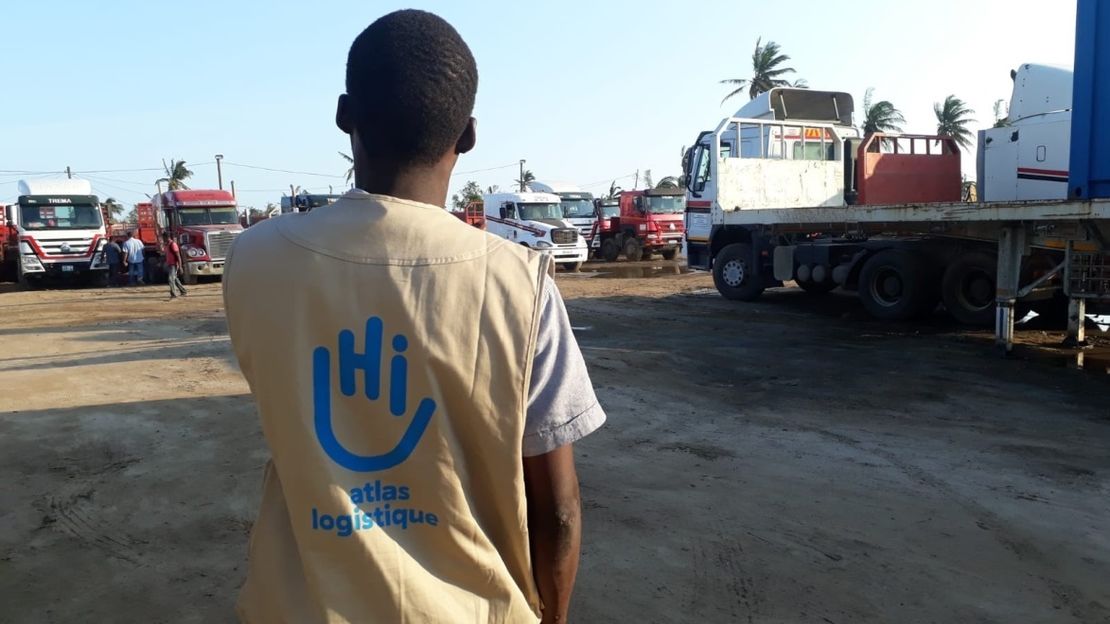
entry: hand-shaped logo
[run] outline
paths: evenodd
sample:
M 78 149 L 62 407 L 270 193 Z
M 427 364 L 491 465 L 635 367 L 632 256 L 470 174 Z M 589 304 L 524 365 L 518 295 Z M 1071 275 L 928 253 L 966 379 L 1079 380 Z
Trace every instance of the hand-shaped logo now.
M 314 429 L 321 446 L 332 460 L 351 471 L 368 472 L 383 470 L 396 466 L 407 459 L 423 435 L 436 408 L 436 402 L 430 398 L 422 398 L 409 426 L 395 447 L 384 454 L 367 456 L 353 453 L 343 446 L 336 437 L 332 423 L 331 392 L 331 355 L 327 347 L 317 347 L 313 354 Z M 351 397 L 356 393 L 356 371 L 362 370 L 366 399 L 377 401 L 381 393 L 382 376 L 383 322 L 380 317 L 371 317 L 366 324 L 364 353 L 355 353 L 355 334 L 349 330 L 340 331 L 338 338 L 339 387 L 344 396 Z M 389 406 L 393 417 L 403 416 L 407 408 L 408 379 L 407 361 L 403 354 L 408 346 L 407 338 L 399 334 L 392 338 L 392 346 L 395 353 L 390 360 Z

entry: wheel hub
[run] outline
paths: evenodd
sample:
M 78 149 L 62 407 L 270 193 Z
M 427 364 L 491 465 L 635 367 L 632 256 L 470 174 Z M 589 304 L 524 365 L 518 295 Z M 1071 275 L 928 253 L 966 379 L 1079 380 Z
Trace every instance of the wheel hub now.
M 891 306 L 895 305 L 902 299 L 904 287 L 901 276 L 897 271 L 890 269 L 884 269 L 877 274 L 871 287 L 873 298 L 875 301 L 885 306 Z
M 731 287 L 739 287 L 744 281 L 746 273 L 744 263 L 736 259 L 732 259 L 725 264 L 722 272 L 722 276 L 726 284 Z

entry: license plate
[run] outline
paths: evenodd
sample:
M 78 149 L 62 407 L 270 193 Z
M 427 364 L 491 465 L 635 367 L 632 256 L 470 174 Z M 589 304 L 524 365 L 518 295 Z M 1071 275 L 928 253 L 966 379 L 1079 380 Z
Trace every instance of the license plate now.
M 72 272 L 75 268 L 71 265 L 62 265 L 61 267 L 61 271 L 64 272 Z

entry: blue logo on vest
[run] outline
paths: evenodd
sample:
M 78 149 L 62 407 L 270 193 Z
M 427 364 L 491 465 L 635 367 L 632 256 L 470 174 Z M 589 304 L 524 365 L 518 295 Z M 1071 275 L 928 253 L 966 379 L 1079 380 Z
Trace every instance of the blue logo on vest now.
M 362 455 L 351 452 L 338 440 L 333 429 L 331 399 L 332 363 L 330 351 L 325 347 L 316 347 L 313 356 L 314 429 L 321 447 L 334 462 L 351 471 L 370 472 L 389 469 L 405 461 L 410 455 L 423 435 L 436 408 L 436 402 L 430 398 L 424 398 L 420 401 L 410 424 L 395 447 L 386 453 L 378 455 Z M 360 353 L 355 352 L 355 334 L 349 330 L 342 330 L 338 336 L 339 387 L 344 396 L 350 397 L 356 394 L 356 372 L 361 370 L 366 399 L 377 401 L 382 391 L 383 321 L 378 317 L 371 317 L 366 324 L 364 351 Z M 393 355 L 390 361 L 389 376 L 389 409 L 394 417 L 404 416 L 407 410 L 408 379 L 407 360 L 402 354 L 408 349 L 408 339 L 399 334 L 392 338 Z

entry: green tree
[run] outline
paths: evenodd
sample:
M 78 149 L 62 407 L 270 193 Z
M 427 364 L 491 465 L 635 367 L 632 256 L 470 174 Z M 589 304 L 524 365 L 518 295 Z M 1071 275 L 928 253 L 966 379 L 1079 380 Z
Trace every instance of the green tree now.
M 115 199 L 110 197 L 101 202 L 101 207 L 107 214 L 111 222 L 118 222 L 117 217 L 124 212 L 124 206 Z
M 138 222 L 137 208 L 133 208 L 124 216 L 124 223 L 134 224 Z
M 514 182 L 519 188 L 521 192 L 525 191 L 527 187 L 531 182 L 535 181 L 536 178 L 531 170 L 525 170 L 523 173 L 521 178 L 514 180 Z
M 163 164 L 165 176 L 156 181 L 167 184 L 168 190 L 180 190 L 190 188 L 185 184 L 185 180 L 193 175 L 192 171 L 186 168 L 186 163 L 182 160 L 175 160 L 171 159 L 168 164 L 164 159 Z
M 616 184 L 614 179 L 610 186 L 607 194 L 603 199 L 614 199 L 618 197 L 622 190 L 622 188 Z
M 353 157 L 342 152 L 338 152 L 341 157 L 350 165 L 346 173 L 346 181 L 348 184 L 352 181 L 354 174 L 354 164 Z
M 452 205 L 456 211 L 462 211 L 469 203 L 482 200 L 482 189 L 476 181 L 471 180 L 466 182 L 463 188 L 457 193 L 452 196 Z
M 750 99 L 754 99 L 760 94 L 770 90 L 775 87 L 790 86 L 808 87 L 804 80 L 798 80 L 794 84 L 784 78 L 786 74 L 795 73 L 794 68 L 780 66 L 791 59 L 788 55 L 782 54 L 779 44 L 773 41 L 763 44 L 759 38 L 752 56 L 752 77 L 748 79 L 727 79 L 719 82 L 736 88 L 722 99 L 722 103 L 727 100 L 741 93 L 747 85 Z
M 867 88 L 864 99 L 864 119 L 862 129 L 865 134 L 880 133 L 894 133 L 902 131 L 902 125 L 905 121 L 903 115 L 890 101 L 884 100 L 877 102 L 873 102 L 873 88 Z
M 674 176 L 667 176 L 659 181 L 655 188 L 660 189 L 676 189 L 681 188 L 681 186 L 679 178 Z
M 934 111 L 938 122 L 937 135 L 953 137 L 960 147 L 966 149 L 971 145 L 972 132 L 966 126 L 976 120 L 969 115 L 974 114 L 974 110 L 968 108 L 965 102 L 953 95 L 949 95 L 943 103 L 934 103 Z

